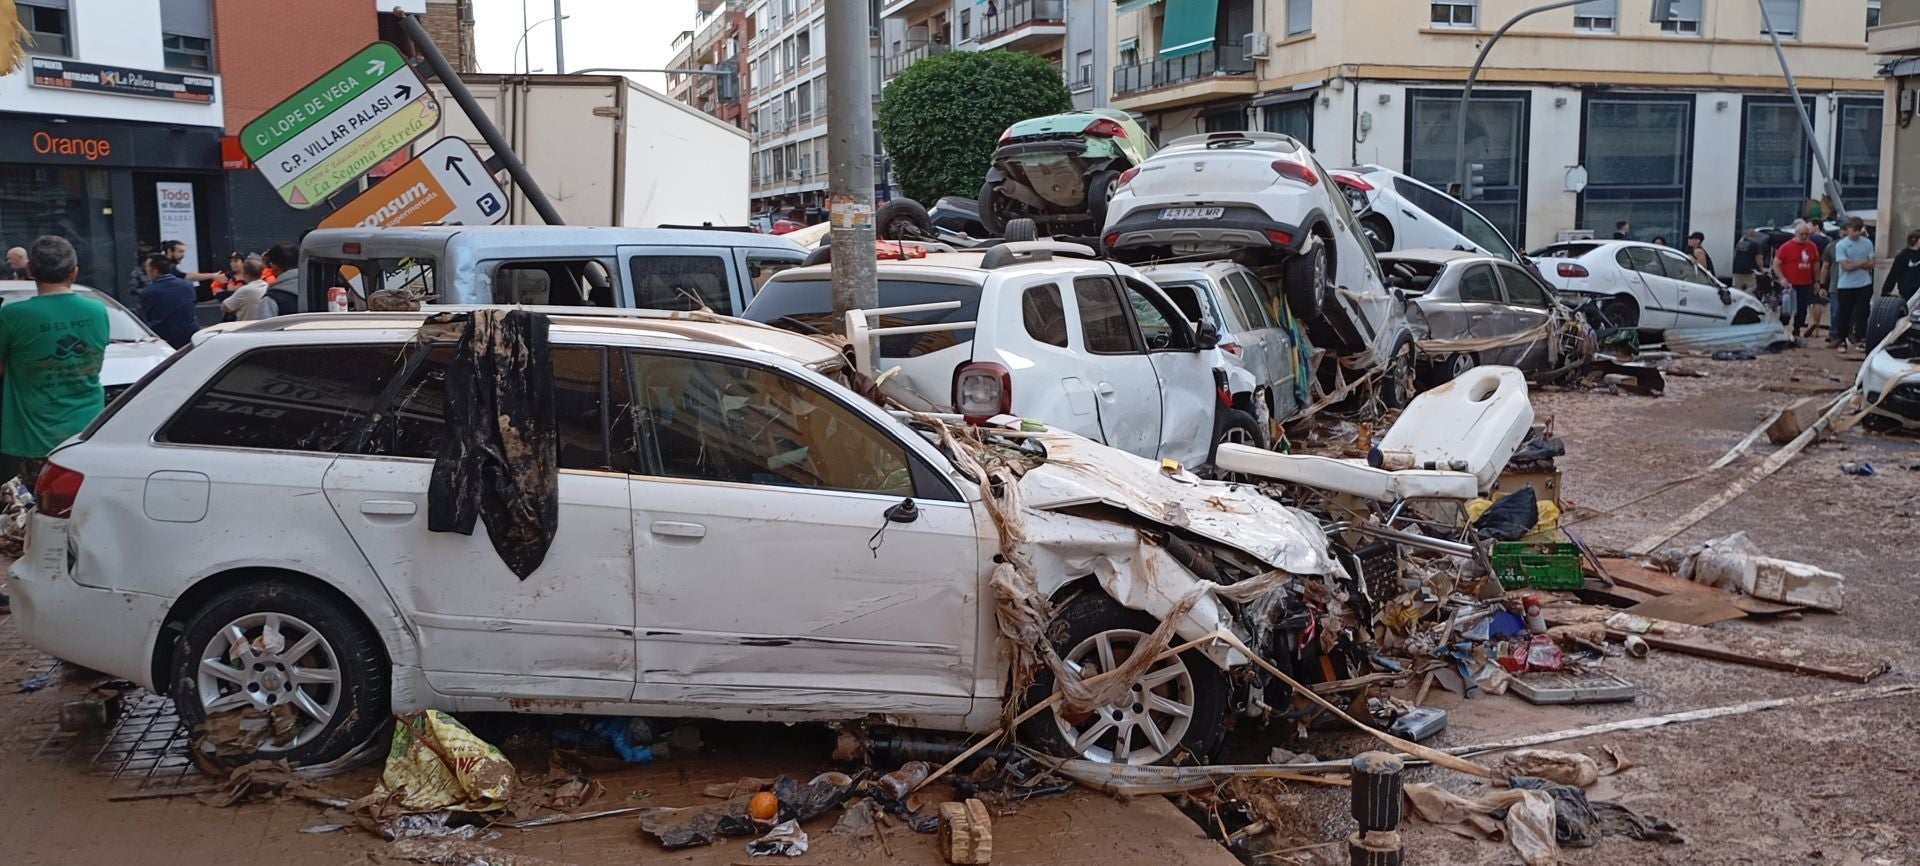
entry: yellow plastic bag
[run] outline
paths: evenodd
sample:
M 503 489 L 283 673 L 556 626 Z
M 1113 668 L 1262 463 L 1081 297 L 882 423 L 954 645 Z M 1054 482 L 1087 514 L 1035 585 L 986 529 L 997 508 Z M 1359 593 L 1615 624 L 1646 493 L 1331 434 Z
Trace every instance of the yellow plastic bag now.
M 1560 509 L 1552 500 L 1539 500 L 1537 506 L 1538 519 L 1529 532 L 1516 541 L 1528 543 L 1556 543 L 1562 539 L 1559 531 Z M 1493 500 L 1478 498 L 1468 502 L 1465 506 L 1468 524 L 1474 522 L 1493 504 Z
M 438 811 L 443 809 L 482 812 L 504 808 L 511 794 L 516 775 L 513 766 L 497 748 L 478 737 L 453 718 L 436 710 L 422 710 L 399 715 L 381 782 L 370 799 L 406 812 Z

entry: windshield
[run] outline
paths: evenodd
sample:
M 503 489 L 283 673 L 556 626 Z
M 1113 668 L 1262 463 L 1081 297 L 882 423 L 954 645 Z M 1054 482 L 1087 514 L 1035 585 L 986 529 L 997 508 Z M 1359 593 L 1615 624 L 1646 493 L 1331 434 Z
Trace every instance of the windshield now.
M 740 317 L 803 333 L 832 333 L 838 330 L 833 311 L 831 281 L 822 279 L 774 280 L 767 282 Z M 878 281 L 878 300 L 881 308 L 958 301 L 959 308 L 889 315 L 875 322 L 876 328 L 975 321 L 980 303 L 980 286 L 969 283 L 948 283 L 925 280 L 883 278 Z M 880 354 L 884 357 L 917 357 L 973 340 L 973 328 L 958 330 L 887 336 L 880 339 Z
M 74 293 L 100 301 L 106 307 L 109 327 L 109 339 L 113 342 L 131 342 L 159 338 L 114 298 L 96 290 L 77 286 Z M 36 296 L 35 290 L 28 290 L 0 292 L 0 306 Z

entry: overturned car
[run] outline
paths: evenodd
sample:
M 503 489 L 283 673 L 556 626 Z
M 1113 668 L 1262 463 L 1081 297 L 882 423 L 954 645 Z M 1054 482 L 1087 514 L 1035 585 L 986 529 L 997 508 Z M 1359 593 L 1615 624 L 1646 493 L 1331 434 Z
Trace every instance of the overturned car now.
M 1902 310 L 1892 309 L 1899 303 L 1890 297 L 1875 300 L 1874 326 L 1869 329 L 1869 337 L 1878 335 L 1885 326 L 1882 320 L 1893 319 L 1890 330 L 1874 344 L 1857 375 L 1856 384 L 1865 401 L 1867 415 L 1862 423 L 1881 430 L 1902 429 L 1920 432 L 1920 294 Z

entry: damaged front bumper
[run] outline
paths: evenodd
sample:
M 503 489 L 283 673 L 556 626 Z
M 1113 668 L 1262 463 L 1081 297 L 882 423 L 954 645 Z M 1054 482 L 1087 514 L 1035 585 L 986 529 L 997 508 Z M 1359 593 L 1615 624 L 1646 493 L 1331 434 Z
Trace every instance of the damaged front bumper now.
M 1866 358 L 1857 376 L 1857 385 L 1866 402 L 1868 416 L 1880 422 L 1910 429 L 1920 429 L 1920 331 L 1915 328 L 1913 318 L 1899 323 L 1893 332 Z

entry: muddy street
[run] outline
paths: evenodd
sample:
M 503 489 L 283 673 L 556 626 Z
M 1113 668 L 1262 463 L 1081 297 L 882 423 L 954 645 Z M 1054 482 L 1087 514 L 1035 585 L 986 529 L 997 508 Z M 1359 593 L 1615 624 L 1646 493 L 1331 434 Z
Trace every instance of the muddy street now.
M 1611 767 L 1617 754 L 1631 768 L 1602 778 L 1585 793 L 1676 825 L 1686 842 L 1676 845 L 1616 837 L 1559 853 L 1567 864 L 1908 864 L 1920 857 L 1920 835 L 1885 805 L 1903 801 L 1920 765 L 1909 746 L 1920 694 L 1829 703 L 1820 696 L 1913 683 L 1920 655 L 1912 624 L 1920 615 L 1911 548 L 1920 511 L 1920 460 L 1915 441 L 1850 432 L 1821 442 L 1674 540 L 1685 545 L 1742 529 L 1771 556 L 1817 564 L 1846 575 L 1844 610 L 1718 622 L 1712 631 L 1758 635 L 1799 646 L 1815 664 L 1884 660 L 1891 668 L 1867 685 L 1654 649 L 1648 659 L 1607 658 L 1602 665 L 1636 687 L 1632 702 L 1538 707 L 1510 694 L 1467 699 L 1433 686 L 1424 704 L 1448 711 L 1448 727 L 1425 746 L 1464 746 L 1615 721 L 1774 699 L 1807 698 L 1791 707 L 1557 742 L 1545 748 L 1585 753 Z M 60 729 L 100 676 L 35 652 L 0 616 L 0 771 L 9 789 L 0 827 L 12 863 L 205 862 L 244 847 L 253 856 L 299 863 L 404 862 L 417 851 L 354 828 L 347 812 L 289 795 L 221 809 L 193 797 L 222 783 L 194 767 L 171 702 L 135 690 L 114 702 L 118 717 L 74 732 Z M 1622 549 L 1697 505 L 1773 452 L 1765 440 L 1726 470 L 1702 472 L 1768 413 L 1810 391 L 1842 388 L 1851 366 L 1827 352 L 1802 350 L 1742 362 L 1684 358 L 1664 397 L 1543 389 L 1532 396 L 1541 419 L 1563 438 L 1564 525 L 1598 551 Z M 1084 789 L 1000 805 L 993 824 L 993 863 L 1342 863 L 1351 823 L 1344 786 L 1242 778 L 1215 792 L 1118 798 Z M 643 764 L 600 764 L 584 772 L 599 792 L 589 802 L 543 814 L 712 803 L 707 785 L 788 773 L 801 780 L 836 767 L 831 731 L 815 726 L 701 723 L 699 744 Z M 668 852 L 625 814 L 435 842 L 529 859 L 486 862 L 742 862 L 741 839 Z M 880 836 L 840 834 L 824 817 L 806 824 L 813 844 L 799 863 L 942 862 L 935 839 L 896 822 Z M 1504 865 L 1520 861 L 1513 846 L 1409 816 L 1402 829 L 1408 862 Z M 539 786 L 559 764 L 541 717 L 478 715 L 466 721 L 513 761 L 523 784 Z M 1282 741 L 1254 728 L 1234 735 L 1225 753 L 1261 761 L 1274 745 L 1324 758 L 1344 758 L 1372 745 L 1349 730 L 1323 723 L 1304 739 Z M 357 799 L 373 788 L 382 771 L 377 763 L 314 784 L 324 798 Z M 1231 803 L 1249 804 L 1267 831 L 1223 846 Z M 1469 794 L 1489 788 L 1452 770 L 1411 769 L 1405 778 Z M 1841 463 L 1866 461 L 1880 471 L 1870 478 L 1843 474 Z M 945 782 L 927 789 L 946 799 Z

